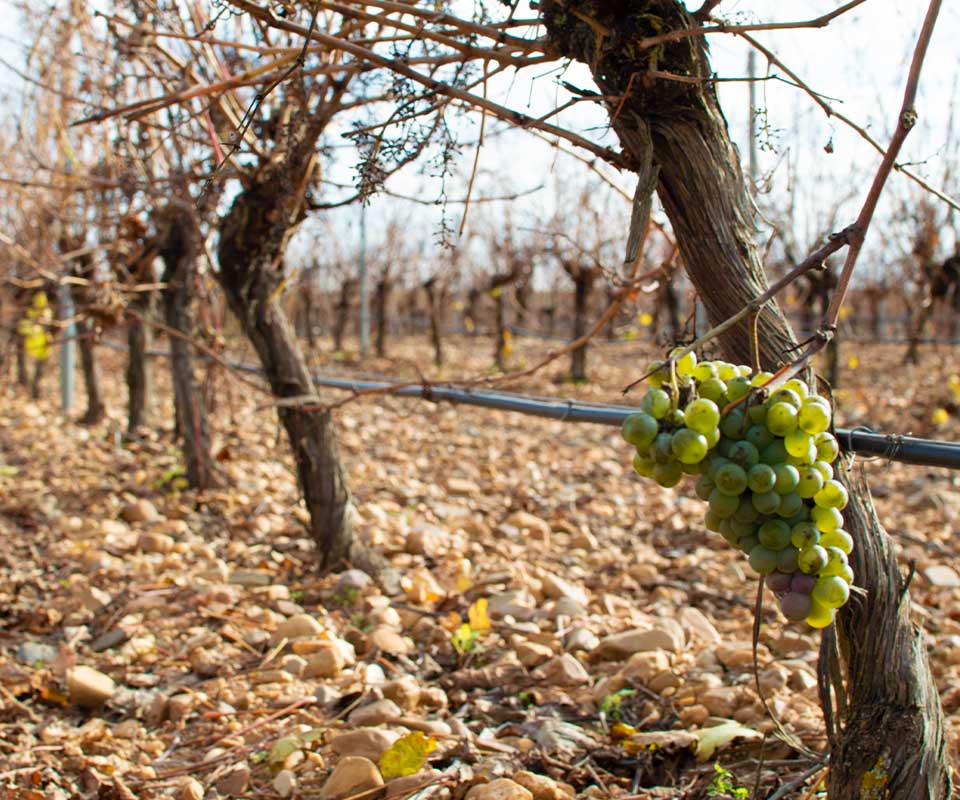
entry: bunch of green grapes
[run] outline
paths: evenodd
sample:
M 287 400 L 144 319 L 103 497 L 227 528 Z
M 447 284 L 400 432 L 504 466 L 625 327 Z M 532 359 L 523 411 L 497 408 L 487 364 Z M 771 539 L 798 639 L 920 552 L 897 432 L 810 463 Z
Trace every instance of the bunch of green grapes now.
M 846 488 L 833 476 L 840 445 L 830 431 L 832 410 L 828 399 L 810 391 L 805 382 L 794 378 L 769 395 L 759 390 L 774 376 L 720 361 L 698 363 L 692 353 L 678 360 L 673 375 L 661 368 L 654 372 L 640 411 L 624 420 L 623 437 L 638 450 L 633 463 L 637 472 L 665 486 L 676 486 L 684 473 L 697 474 L 696 494 L 709 504 L 704 524 L 747 555 L 754 570 L 766 576 L 785 616 L 821 629 L 833 621 L 837 609 L 848 601 L 853 575 L 847 559 L 854 542 L 843 529 L 842 511 L 848 500 Z

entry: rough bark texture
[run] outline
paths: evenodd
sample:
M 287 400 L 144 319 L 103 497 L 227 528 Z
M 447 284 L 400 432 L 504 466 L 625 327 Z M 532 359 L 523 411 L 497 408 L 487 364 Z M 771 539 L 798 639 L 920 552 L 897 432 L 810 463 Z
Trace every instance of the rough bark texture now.
M 443 300 L 444 292 L 442 287 L 438 287 L 438 281 L 436 277 L 430 277 L 423 285 L 428 301 L 431 340 L 434 350 L 434 362 L 436 366 L 442 366 L 444 362 L 444 356 L 441 323 L 441 316 L 443 312 Z
M 312 134 L 307 133 L 289 149 L 285 157 L 262 171 L 234 201 L 222 224 L 218 253 L 219 271 L 217 276 L 231 308 L 256 351 L 274 395 L 280 400 L 314 396 L 314 389 L 302 354 L 285 314 L 273 297 L 282 276 L 279 266 L 296 196 L 295 185 L 303 178 L 319 129 Z M 377 564 L 354 536 L 351 499 L 336 444 L 335 432 L 330 414 L 303 410 L 296 404 L 278 406 L 278 414 L 288 436 L 297 469 L 299 484 L 310 515 L 310 533 L 318 548 L 321 570 L 328 571 L 348 562 L 371 571 Z
M 172 374 L 179 433 L 182 438 L 187 479 L 191 487 L 203 490 L 215 484 L 214 466 L 210 454 L 206 409 L 194 373 L 193 358 L 190 340 L 194 327 L 191 309 L 192 285 L 197 260 L 202 248 L 202 237 L 193 210 L 186 202 L 177 200 L 169 203 L 157 216 L 157 243 L 159 253 L 164 263 L 163 281 L 166 285 L 163 291 L 164 318 L 167 325 L 183 335 L 169 335 Z
M 587 333 L 587 322 L 589 301 L 596 275 L 593 270 L 580 268 L 574 278 L 574 306 L 573 339 L 578 339 Z M 587 358 L 588 342 L 571 351 L 571 366 L 570 379 L 575 382 L 587 382 Z
M 336 316 L 333 330 L 334 348 L 338 353 L 342 350 L 343 339 L 352 305 L 352 298 L 358 287 L 358 280 L 350 278 L 346 278 L 341 285 L 340 297 L 335 308 Z
M 128 431 L 133 432 L 147 425 L 148 418 L 149 400 L 152 389 L 152 377 L 147 353 L 151 342 L 150 329 L 137 317 L 129 316 L 127 324 L 128 359 L 126 373 L 126 379 L 128 390 Z M 137 293 L 130 306 L 139 315 L 149 315 L 151 311 L 153 294 L 148 292 Z
M 94 324 L 90 319 L 79 321 L 77 325 L 80 360 L 87 400 L 87 409 L 79 421 L 83 424 L 93 425 L 101 421 L 105 415 L 105 407 L 100 390 L 99 372 L 96 361 L 95 348 L 95 338 L 96 332 Z
M 637 53 L 634 44 L 640 38 L 697 25 L 675 0 L 649 0 L 631 3 L 545 0 L 541 7 L 551 44 L 563 55 L 588 64 L 603 95 L 610 98 L 611 122 L 626 152 L 642 170 L 649 161 L 650 147 L 659 173 L 658 192 L 676 234 L 685 265 L 713 324 L 729 317 L 762 291 L 765 281 L 754 236 L 754 220 L 737 158 L 711 85 L 647 79 L 651 68 L 690 77 L 709 78 L 710 69 L 702 37 L 691 37 Z M 939 700 L 927 663 L 920 630 L 909 619 L 909 602 L 890 541 L 877 523 L 868 492 L 853 486 L 846 526 L 856 542 L 853 563 L 857 583 L 866 593 L 840 611 L 838 625 L 845 647 L 850 704 L 835 741 L 828 786 L 831 798 L 947 798 L 951 790 Z M 794 338 L 777 307 L 768 306 L 760 321 L 761 364 L 769 368 L 786 361 Z M 728 359 L 750 363 L 749 332 L 742 325 L 721 340 Z
M 389 275 L 384 275 L 378 280 L 375 290 L 375 307 L 376 319 L 375 350 L 377 357 L 386 357 L 387 352 L 386 345 L 389 301 L 393 283 Z

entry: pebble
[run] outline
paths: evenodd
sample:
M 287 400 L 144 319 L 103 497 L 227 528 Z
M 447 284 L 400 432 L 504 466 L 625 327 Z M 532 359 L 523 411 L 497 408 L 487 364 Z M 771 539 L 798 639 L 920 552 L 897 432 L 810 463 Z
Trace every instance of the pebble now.
M 513 526 L 522 532 L 526 531 L 531 535 L 534 540 L 546 541 L 550 538 L 551 530 L 550 524 L 545 520 L 533 514 L 522 510 L 518 510 L 509 515 L 504 522 L 507 525 Z
M 476 482 L 470 480 L 454 477 L 446 479 L 447 490 L 450 494 L 460 496 L 469 496 L 476 497 L 481 495 L 481 490 L 479 486 Z
M 342 651 L 331 643 L 325 642 L 325 647 L 316 650 L 305 656 L 305 665 L 302 672 L 302 678 L 330 678 L 339 675 L 345 665 L 345 661 Z
M 683 648 L 682 642 L 678 643 L 676 633 L 661 627 L 651 629 L 635 629 L 608 636 L 601 639 L 595 651 L 596 658 L 603 660 L 620 660 L 639 652 L 659 650 L 680 653 Z
M 204 800 L 205 791 L 202 783 L 192 777 L 186 777 L 181 784 L 179 796 L 181 800 Z
M 242 794 L 246 791 L 249 784 L 250 776 L 250 768 L 245 762 L 232 767 L 215 781 L 217 792 L 228 797 L 234 797 Z
M 466 794 L 464 800 L 533 800 L 533 795 L 529 789 L 512 780 L 505 778 L 500 778 L 489 782 L 472 787 Z
M 380 756 L 400 738 L 400 734 L 392 731 L 369 727 L 336 736 L 331 742 L 330 746 L 333 752 L 339 756 L 359 756 L 375 762 L 379 760 Z
M 555 603 L 553 607 L 553 615 L 563 615 L 574 618 L 585 616 L 588 612 L 587 605 L 578 602 L 572 598 L 568 597 L 561 597 Z
M 398 679 L 384 683 L 381 688 L 384 697 L 394 702 L 402 709 L 408 711 L 415 709 L 420 704 L 421 694 L 421 688 L 415 679 L 409 675 Z
M 536 613 L 534 598 L 526 590 L 511 590 L 492 595 L 488 599 L 488 613 L 493 616 L 503 617 L 508 615 L 518 620 L 531 620 Z
M 575 628 L 569 634 L 564 645 L 565 649 L 569 652 L 583 651 L 590 652 L 596 649 L 599 644 L 600 640 L 593 632 L 586 628 Z
M 345 589 L 360 591 L 368 587 L 372 582 L 372 578 L 366 573 L 361 570 L 355 569 L 351 569 L 339 574 L 335 590 L 335 594 Z
M 442 548 L 446 537 L 445 531 L 438 526 L 424 523 L 414 527 L 407 535 L 405 542 L 405 552 L 415 555 L 430 556 L 436 556 Z
M 584 589 L 549 572 L 544 572 L 541 577 L 543 594 L 548 598 L 553 599 L 565 598 L 573 601 L 581 607 L 586 607 L 589 603 L 588 595 Z
M 306 659 L 294 654 L 288 654 L 283 659 L 281 663 L 281 669 L 295 677 L 300 677 L 304 672 L 307 665 Z
M 148 499 L 139 499 L 124 506 L 120 512 L 120 518 L 127 523 L 132 524 L 151 522 L 158 520 L 160 516 L 155 506 Z
M 720 686 L 703 691 L 698 698 L 701 704 L 709 711 L 712 716 L 727 718 L 731 718 L 735 712 L 741 705 L 739 692 L 735 687 Z
M 137 548 L 145 553 L 169 554 L 173 551 L 175 543 L 174 539 L 167 534 L 151 531 L 140 533 L 137 542 Z
M 688 638 L 698 638 L 707 643 L 717 643 L 721 641 L 721 637 L 715 626 L 710 621 L 698 608 L 686 607 L 681 610 L 679 615 L 681 623 L 689 634 Z
M 66 673 L 66 682 L 70 699 L 74 704 L 87 708 L 95 708 L 101 705 L 112 697 L 116 690 L 116 685 L 110 677 L 93 668 L 81 665 L 68 669 Z
M 323 631 L 323 627 L 318 620 L 309 614 L 301 613 L 290 617 L 282 622 L 277 628 L 272 637 L 271 643 L 275 644 L 284 639 L 291 640 L 318 636 Z
M 569 786 L 565 788 L 555 780 L 543 775 L 538 775 L 528 771 L 520 771 L 513 776 L 513 780 L 532 794 L 533 800 L 572 800 L 574 793 Z
M 381 699 L 355 709 L 348 718 L 351 724 L 359 726 L 374 726 L 390 722 L 402 716 L 402 711 L 396 703 L 388 699 Z
M 575 686 L 590 683 L 590 675 L 578 659 L 569 653 L 565 653 L 552 659 L 540 667 L 537 671 L 544 681 L 550 684 L 558 686 Z
M 297 786 L 297 782 L 295 773 L 288 769 L 283 769 L 276 774 L 271 782 L 274 789 L 282 798 L 290 797 L 296 790 Z
M 932 565 L 924 568 L 923 573 L 929 582 L 935 587 L 946 588 L 956 587 L 960 586 L 960 576 L 950 567 L 946 565 Z
M 629 681 L 636 681 L 642 684 L 646 685 L 658 675 L 671 667 L 668 655 L 661 650 L 654 650 L 645 652 L 636 653 L 628 659 L 621 672 L 622 677 Z
M 413 642 L 386 625 L 378 625 L 368 635 L 368 642 L 370 646 L 390 655 L 410 655 L 414 649 Z
M 91 649 L 95 652 L 102 652 L 122 644 L 129 640 L 131 636 L 131 632 L 123 628 L 118 627 L 110 630 L 95 639 L 91 644 Z
M 223 659 L 222 654 L 217 651 L 202 647 L 198 647 L 191 650 L 188 657 L 191 669 L 196 674 L 201 677 L 209 678 L 218 675 L 223 665 Z
M 50 664 L 57 658 L 59 651 L 57 647 L 45 643 L 37 642 L 22 642 L 17 650 L 17 659 L 23 663 L 30 665 L 41 663 L 46 664 Z
M 319 791 L 320 798 L 334 798 L 357 794 L 383 785 L 384 781 L 377 767 L 371 760 L 357 756 L 346 756 L 337 763 L 333 771 Z
M 545 645 L 529 641 L 524 641 L 516 646 L 515 650 L 518 658 L 521 664 L 528 669 L 532 669 L 547 661 L 554 655 L 552 648 Z

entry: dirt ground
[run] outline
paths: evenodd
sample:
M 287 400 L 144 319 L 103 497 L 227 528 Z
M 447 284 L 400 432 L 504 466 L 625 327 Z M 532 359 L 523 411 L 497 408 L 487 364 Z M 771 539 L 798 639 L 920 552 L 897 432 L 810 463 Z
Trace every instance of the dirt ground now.
M 109 419 L 91 428 L 63 419 L 57 404 L 56 365 L 50 365 L 40 401 L 33 401 L 5 375 L 0 395 L 0 798 L 310 797 L 559 800 L 569 797 L 736 797 L 759 786 L 761 797 L 814 797 L 823 772 L 809 755 L 781 743 L 756 691 L 751 641 L 757 580 L 743 558 L 702 526 L 703 507 L 688 483 L 667 491 L 632 474 L 629 449 L 612 428 L 386 397 L 356 400 L 337 410 L 336 419 L 361 537 L 390 562 L 376 582 L 355 570 L 317 578 L 290 461 L 269 397 L 215 369 L 206 377 L 220 488 L 200 495 L 182 489 L 165 362 L 157 360 L 153 429 L 126 440 L 122 354 L 101 350 Z M 869 477 L 881 520 L 898 543 L 905 571 L 912 561 L 914 616 L 925 629 L 955 756 L 960 729 L 960 473 L 875 460 L 856 461 Z M 960 368 L 957 350 L 927 348 L 919 366 L 902 367 L 903 346 L 848 347 L 837 394 L 837 423 L 958 441 L 960 416 L 946 377 Z M 782 727 L 816 753 L 826 745 L 816 686 L 817 632 L 784 621 L 767 594 L 758 651 L 760 688 Z M 620 389 L 643 371 L 653 352 L 648 346 L 610 343 L 591 347 L 591 384 L 563 383 L 566 358 L 509 388 L 540 394 L 621 403 Z M 360 373 L 459 378 L 489 371 L 489 340 L 451 340 L 448 368 L 432 370 L 427 340 L 393 342 L 390 360 L 317 355 L 313 367 L 328 374 Z M 515 341 L 512 365 L 530 366 L 547 351 L 543 342 Z M 407 776 L 389 778 L 383 752 L 401 755 Z

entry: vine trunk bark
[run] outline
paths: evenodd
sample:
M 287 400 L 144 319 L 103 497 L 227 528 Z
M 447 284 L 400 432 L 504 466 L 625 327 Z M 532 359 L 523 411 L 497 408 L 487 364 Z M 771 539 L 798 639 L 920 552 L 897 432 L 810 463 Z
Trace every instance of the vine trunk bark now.
M 686 269 L 714 325 L 731 316 L 766 288 L 752 209 L 734 147 L 716 97 L 704 37 L 694 35 L 642 51 L 634 46 L 639 39 L 700 25 L 676 0 L 648 0 L 634 3 L 582 0 L 543 0 L 541 11 L 551 45 L 562 55 L 588 64 L 602 96 L 608 99 L 612 125 L 642 181 L 657 180 L 657 190 L 679 244 Z M 929 668 L 921 631 L 910 619 L 908 595 L 889 539 L 877 520 L 868 491 L 855 484 L 844 524 L 856 542 L 852 563 L 858 588 L 865 590 L 838 613 L 837 628 L 846 663 L 849 704 L 832 743 L 828 789 L 832 800 L 859 800 L 871 797 L 944 799 L 950 796 L 951 784 L 941 708 Z M 774 368 L 789 360 L 796 341 L 776 303 L 768 303 L 759 319 L 759 357 L 764 368 Z M 720 339 L 727 359 L 751 364 L 751 339 L 746 324 L 732 329 Z M 692 82 L 654 79 L 649 74 L 653 70 L 694 78 Z

